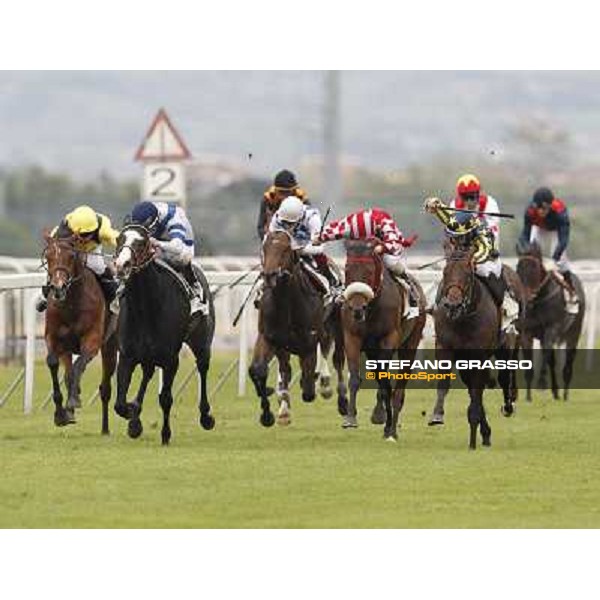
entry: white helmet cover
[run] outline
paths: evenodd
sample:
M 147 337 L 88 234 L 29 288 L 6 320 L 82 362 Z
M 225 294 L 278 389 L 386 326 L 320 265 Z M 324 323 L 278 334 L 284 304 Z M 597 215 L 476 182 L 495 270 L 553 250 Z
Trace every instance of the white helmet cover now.
M 297 223 L 303 217 L 305 206 L 301 200 L 294 196 L 290 196 L 283 200 L 279 208 L 277 213 L 280 220 L 288 222 Z

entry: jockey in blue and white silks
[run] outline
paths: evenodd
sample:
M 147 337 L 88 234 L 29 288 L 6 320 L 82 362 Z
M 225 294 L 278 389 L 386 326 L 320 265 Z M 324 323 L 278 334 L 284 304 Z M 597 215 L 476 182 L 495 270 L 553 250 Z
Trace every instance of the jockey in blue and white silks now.
M 155 247 L 159 253 L 159 257 L 172 267 L 183 274 L 186 280 L 192 289 L 193 295 L 190 299 L 191 305 L 191 313 L 201 312 L 207 314 L 207 303 L 203 296 L 201 284 L 197 280 L 192 267 L 192 260 L 194 256 L 195 244 L 193 228 L 184 210 L 178 205 L 172 203 L 144 201 L 135 205 L 131 213 L 130 222 L 144 226 L 150 233 Z

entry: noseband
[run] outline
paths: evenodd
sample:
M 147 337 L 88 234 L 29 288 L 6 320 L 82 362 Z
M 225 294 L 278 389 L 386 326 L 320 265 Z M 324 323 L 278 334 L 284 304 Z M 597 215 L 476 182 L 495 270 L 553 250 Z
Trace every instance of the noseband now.
M 117 256 L 123 249 L 128 248 L 130 251 L 132 256 L 131 263 L 131 269 L 132 273 L 137 273 L 145 268 L 153 261 L 155 254 L 150 242 L 151 234 L 144 226 L 135 225 L 126 227 L 123 231 L 132 230 L 141 232 L 145 238 L 143 246 L 137 250 L 132 244 L 122 244 L 117 247 L 116 254 Z
M 56 248 L 57 259 L 61 251 L 61 245 L 64 246 L 68 244 L 68 250 L 74 255 L 76 268 L 83 253 L 79 252 L 71 242 L 67 239 L 63 240 L 57 239 L 50 242 L 48 241 L 42 257 L 42 265 L 47 272 L 50 290 L 51 289 L 55 290 L 56 288 L 51 282 L 52 277 L 55 273 L 62 272 L 66 275 L 65 284 L 63 289 L 66 296 L 73 284 L 82 279 L 82 274 L 76 275 L 75 273 L 71 273 L 67 268 L 61 266 L 55 267 L 51 272 L 48 266 L 47 252 L 51 246 Z

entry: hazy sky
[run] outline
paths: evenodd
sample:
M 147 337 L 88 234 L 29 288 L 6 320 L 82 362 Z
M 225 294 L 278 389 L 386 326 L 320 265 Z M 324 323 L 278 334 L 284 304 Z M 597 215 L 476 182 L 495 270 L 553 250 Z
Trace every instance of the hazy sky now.
M 37 163 L 83 176 L 107 169 L 118 175 L 135 175 L 140 171 L 131 159 L 158 107 L 165 106 L 194 155 L 217 154 L 248 165 L 247 153 L 253 153 L 251 169 L 268 174 L 282 166 L 296 167 L 303 157 L 322 152 L 324 72 L 224 71 L 150 71 L 116 72 L 14 71 L 0 73 L 0 164 Z M 484 153 L 491 147 L 501 147 L 510 128 L 523 119 L 538 116 L 571 133 L 574 149 L 587 158 L 597 155 L 600 142 L 600 74 L 593 72 L 343 72 L 341 90 L 342 149 L 345 155 L 368 165 L 389 169 L 428 159 L 431 155 L 461 152 Z

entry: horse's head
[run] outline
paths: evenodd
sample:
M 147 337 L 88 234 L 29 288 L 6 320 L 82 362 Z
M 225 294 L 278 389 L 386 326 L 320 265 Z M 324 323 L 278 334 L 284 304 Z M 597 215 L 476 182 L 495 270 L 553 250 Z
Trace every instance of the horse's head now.
M 544 267 L 541 253 L 541 249 L 537 243 L 524 244 L 520 242 L 517 246 L 517 253 L 519 257 L 517 265 L 517 273 L 523 285 L 525 293 L 525 298 L 528 303 L 533 301 L 548 278 L 548 273 Z
M 345 275 L 346 287 L 344 293 L 344 299 L 355 320 L 363 323 L 366 319 L 366 311 L 369 304 L 377 295 L 381 287 L 383 274 L 383 262 L 380 254 L 375 253 L 375 249 L 379 244 L 379 240 L 369 240 L 367 241 L 350 241 L 346 243 L 347 261 L 346 259 Z
M 266 288 L 274 288 L 281 283 L 285 283 L 290 280 L 296 260 L 295 253 L 292 248 L 292 241 L 290 236 L 286 232 L 280 231 L 268 233 L 262 245 L 262 274 Z
M 154 253 L 149 232 L 143 226 L 131 224 L 125 226 L 122 230 L 117 240 L 117 244 L 114 259 L 117 277 L 123 281 L 127 281 L 132 273 L 139 271 L 149 264 L 154 257 Z
M 446 261 L 441 286 L 441 305 L 446 311 L 450 319 L 457 319 L 468 311 L 472 296 L 474 285 L 475 269 L 473 248 L 465 249 L 450 245 L 445 245 Z
M 44 238 L 46 245 L 43 252 L 43 261 L 45 262 L 48 273 L 48 277 L 49 295 L 57 302 L 64 302 L 67 296 L 68 291 L 72 284 L 80 279 L 83 265 L 81 256 L 77 249 L 75 240 L 71 238 L 55 238 L 45 231 Z

